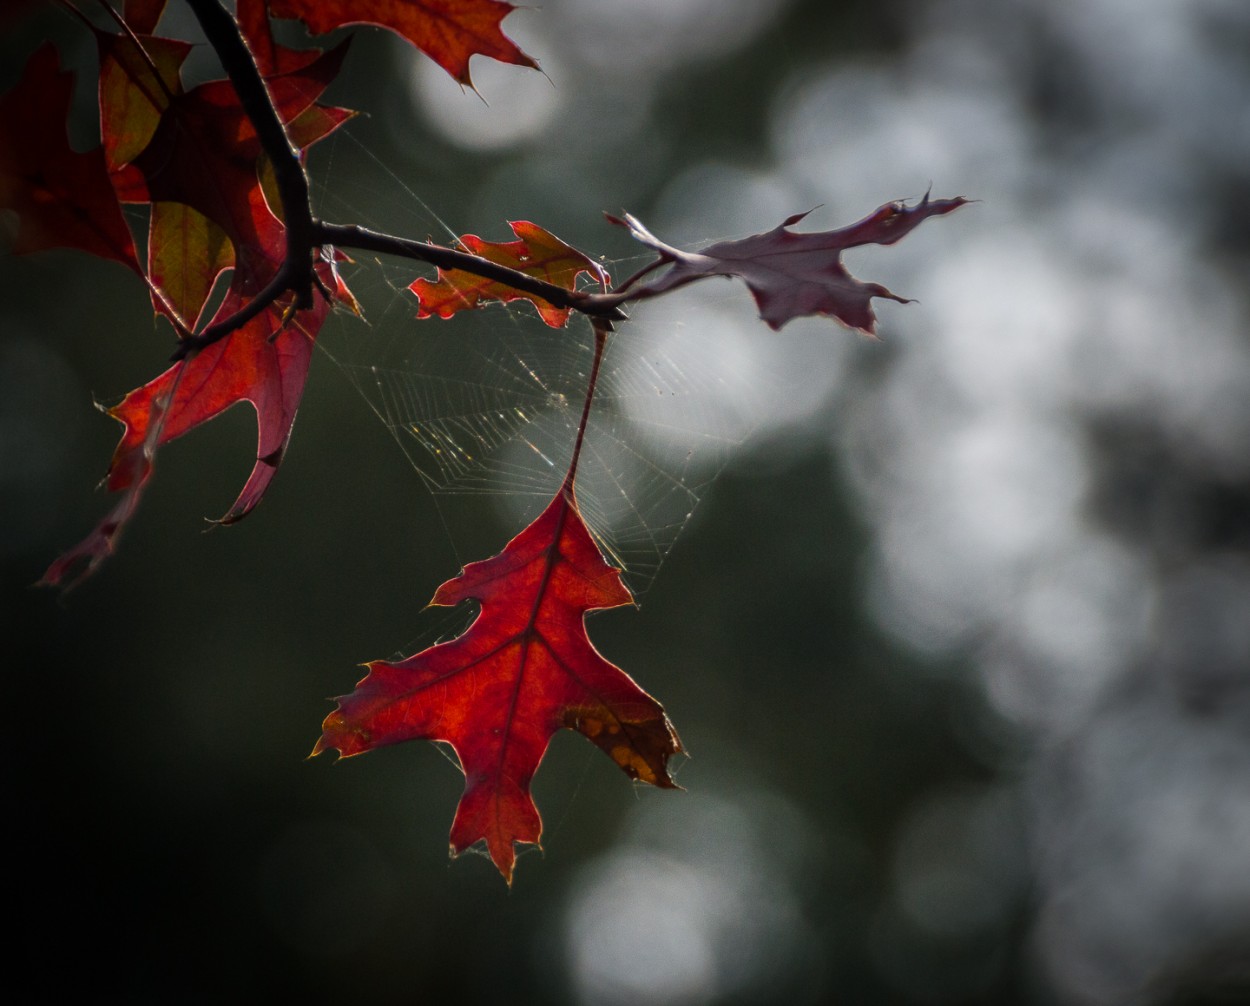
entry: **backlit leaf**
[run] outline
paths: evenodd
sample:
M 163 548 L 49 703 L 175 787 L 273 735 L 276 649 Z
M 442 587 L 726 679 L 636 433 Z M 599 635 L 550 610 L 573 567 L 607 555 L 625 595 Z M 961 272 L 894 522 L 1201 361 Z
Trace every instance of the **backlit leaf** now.
M 841 261 L 842 250 L 866 244 L 892 245 L 929 217 L 950 213 L 968 202 L 962 198 L 930 200 L 927 194 L 919 203 L 911 207 L 899 202 L 887 203 L 862 220 L 845 228 L 826 232 L 801 234 L 788 230 L 808 214 L 793 215 L 772 231 L 740 239 L 716 243 L 696 253 L 682 251 L 662 242 L 634 217 L 628 215 L 622 220 L 609 216 L 609 220 L 627 227 L 636 239 L 654 250 L 672 267 L 659 277 L 633 289 L 630 299 L 641 299 L 666 293 L 688 283 L 711 276 L 731 276 L 743 279 L 755 298 L 763 320 L 776 330 L 794 318 L 823 314 L 868 334 L 875 334 L 875 317 L 871 305 L 872 297 L 908 301 L 878 284 L 862 282 L 850 275 Z
M 460 237 L 459 243 L 465 251 L 569 290 L 576 289 L 578 277 L 585 274 L 606 287 L 609 277 L 600 265 L 539 226 L 526 221 L 514 221 L 509 223 L 518 241 L 504 243 L 491 243 L 471 234 Z M 460 310 L 474 308 L 488 301 L 505 302 L 524 299 L 534 304 L 543 320 L 551 327 L 564 327 L 570 315 L 570 309 L 558 307 L 535 295 L 462 270 L 439 270 L 436 282 L 418 278 L 408 287 L 420 301 L 419 319 L 434 316 L 449 318 Z
M 484 55 L 506 63 L 536 68 L 537 64 L 504 35 L 499 24 L 515 7 L 499 0 L 269 0 L 269 9 L 276 17 L 300 19 L 312 32 L 320 34 L 351 24 L 371 24 L 391 30 L 425 53 L 461 83 L 471 87 L 469 64 L 471 55 Z
M 514 843 L 539 843 L 542 823 L 529 786 L 553 734 L 562 727 L 576 730 L 594 742 L 630 777 L 661 787 L 674 788 L 666 763 L 682 746 L 661 706 L 597 651 L 585 633 L 586 613 L 627 604 L 633 600 L 616 569 L 606 564 L 581 518 L 571 489 L 564 489 L 542 514 L 493 558 L 471 564 L 437 590 L 432 605 L 454 605 L 469 599 L 481 603 L 481 612 L 460 637 L 436 645 L 399 663 L 372 661 L 365 677 L 326 719 L 313 755 L 334 747 L 345 757 L 414 738 L 444 741 L 453 746 L 467 779 L 449 838 L 454 855 L 483 840 L 494 863 L 510 883 L 515 860 Z

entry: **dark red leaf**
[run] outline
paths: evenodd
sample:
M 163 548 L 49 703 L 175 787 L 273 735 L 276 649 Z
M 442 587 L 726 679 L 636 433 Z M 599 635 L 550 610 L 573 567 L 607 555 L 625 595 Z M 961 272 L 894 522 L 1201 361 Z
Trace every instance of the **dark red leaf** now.
M 0 98 L 0 207 L 16 211 L 19 221 L 13 252 L 23 253 L 52 248 L 74 248 L 118 261 L 142 275 L 131 234 L 110 181 L 102 148 L 77 153 L 69 146 L 65 127 L 72 91 L 72 74 L 60 70 L 56 50 L 47 42 L 31 57 L 18 84 Z
M 62 555 L 50 565 L 39 581 L 39 585 L 60 587 L 68 591 L 90 575 L 114 550 L 118 537 L 137 509 L 144 490 L 152 474 L 156 441 L 160 434 L 168 401 L 166 397 L 152 400 L 150 407 L 146 434 L 137 447 L 115 462 L 112 474 L 116 473 L 119 484 L 123 485 L 122 494 L 113 508 L 80 543 Z
M 259 503 L 281 463 L 304 388 L 313 344 L 331 306 L 321 295 L 315 298 L 313 308 L 284 318 L 291 299 L 288 294 L 222 340 L 213 344 L 126 395 L 109 413 L 123 424 L 123 436 L 115 451 L 106 483 L 109 490 L 124 493 L 122 500 L 85 539 L 53 563 L 40 582 L 46 585 L 71 586 L 93 570 L 111 551 L 127 520 L 134 512 L 142 489 L 150 477 L 156 449 L 243 401 L 249 402 L 257 412 L 258 440 L 255 465 L 242 491 L 220 523 L 231 523 L 242 518 Z M 227 293 L 214 320 L 223 319 L 236 312 L 246 299 L 234 286 Z M 331 262 L 323 262 L 316 267 L 323 286 L 330 291 L 345 291 Z
M 222 522 L 229 523 L 242 517 L 256 505 L 277 469 L 286 446 L 305 383 L 313 342 L 326 313 L 325 300 L 318 299 L 315 310 L 298 313 L 292 322 L 283 327 L 281 303 L 265 311 L 237 331 L 128 394 L 109 414 L 124 424 L 123 438 L 116 449 L 108 480 L 109 490 L 126 489 L 131 475 L 130 455 L 142 449 L 152 418 L 152 403 L 177 385 L 156 446 L 175 439 L 241 401 L 250 402 L 256 410 L 258 425 L 257 460 L 246 486 Z M 233 314 L 245 302 L 234 292 L 229 293 L 217 313 L 217 320 Z

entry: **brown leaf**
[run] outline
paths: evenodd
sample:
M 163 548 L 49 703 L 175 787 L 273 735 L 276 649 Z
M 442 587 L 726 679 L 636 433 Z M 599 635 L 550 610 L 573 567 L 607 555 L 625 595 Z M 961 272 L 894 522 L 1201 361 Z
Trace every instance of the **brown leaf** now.
M 788 230 L 808 214 L 796 214 L 771 231 L 740 239 L 716 243 L 697 253 L 681 251 L 661 241 L 630 214 L 621 219 L 609 216 L 609 220 L 628 228 L 633 237 L 659 253 L 662 263 L 672 266 L 659 278 L 629 289 L 629 299 L 642 299 L 663 294 L 688 283 L 714 275 L 740 277 L 751 290 L 764 321 L 775 330 L 796 317 L 826 315 L 868 334 L 875 334 L 875 320 L 870 300 L 875 297 L 908 302 L 879 284 L 862 282 L 850 275 L 840 260 L 843 249 L 868 244 L 893 245 L 927 218 L 952 212 L 968 202 L 963 197 L 931 201 L 928 194 L 914 207 L 897 201 L 885 204 L 859 222 L 838 230 L 801 234 Z

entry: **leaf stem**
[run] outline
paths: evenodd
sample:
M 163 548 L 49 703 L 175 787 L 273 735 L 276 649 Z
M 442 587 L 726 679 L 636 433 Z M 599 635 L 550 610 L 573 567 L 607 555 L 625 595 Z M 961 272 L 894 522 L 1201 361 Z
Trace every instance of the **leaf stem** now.
M 615 294 L 623 294 L 643 278 L 648 275 L 656 269 L 668 263 L 669 260 L 662 258 L 657 258 L 656 260 L 641 268 L 616 287 Z
M 591 319 L 594 332 L 594 353 L 584 402 L 568 470 L 559 492 L 572 501 L 576 474 L 599 374 L 608 335 L 611 330 L 610 324 L 599 319 Z

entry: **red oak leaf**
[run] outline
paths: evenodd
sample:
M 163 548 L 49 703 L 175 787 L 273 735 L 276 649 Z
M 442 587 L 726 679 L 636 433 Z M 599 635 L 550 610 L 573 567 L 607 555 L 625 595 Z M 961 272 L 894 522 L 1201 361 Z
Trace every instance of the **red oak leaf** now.
M 514 221 L 509 224 L 519 240 L 506 243 L 491 243 L 471 234 L 460 237 L 459 244 L 467 251 L 497 264 L 504 265 L 569 290 L 576 289 L 577 279 L 583 272 L 606 287 L 609 277 L 600 265 L 537 225 L 526 221 Z M 543 320 L 551 327 L 564 327 L 570 315 L 571 309 L 557 307 L 535 295 L 464 271 L 439 269 L 437 281 L 418 279 L 409 286 L 420 302 L 419 319 L 434 316 L 449 318 L 459 310 L 477 307 L 487 301 L 527 300 L 534 304 Z
M 328 313 L 330 304 L 322 297 L 316 297 L 313 308 L 284 319 L 291 297 L 286 295 L 225 338 L 172 367 L 147 384 L 128 393 L 119 404 L 107 411 L 124 425 L 123 436 L 114 453 L 106 483 L 108 490 L 125 493 L 121 501 L 90 534 L 51 565 L 40 581 L 43 585 L 71 587 L 89 574 L 111 553 L 151 474 L 156 449 L 241 402 L 247 401 L 256 409 L 258 426 L 257 460 L 242 491 L 220 523 L 231 523 L 242 518 L 260 502 L 282 459 L 304 389 L 313 343 Z M 214 320 L 224 319 L 238 310 L 246 300 L 234 286 L 226 294 Z M 330 291 L 344 290 L 331 263 L 323 262 L 316 267 L 323 286 Z
M 246 515 L 259 501 L 281 462 L 303 391 L 314 340 L 329 308 L 324 298 L 316 298 L 313 310 L 298 312 L 290 322 L 283 324 L 284 303 L 279 301 L 226 338 L 203 349 L 185 362 L 176 364 L 149 383 L 127 394 L 109 413 L 125 426 L 111 465 L 106 487 L 115 491 L 128 487 L 133 467 L 128 461 L 144 444 L 153 415 L 152 403 L 173 391 L 156 446 L 175 439 L 239 402 L 248 401 L 257 410 L 258 442 L 255 466 L 242 492 L 221 522 L 231 523 Z M 246 302 L 234 290 L 221 303 L 215 321 L 230 316 Z
M 483 839 L 496 866 L 510 884 L 517 842 L 539 843 L 542 823 L 529 785 L 553 734 L 562 727 L 578 730 L 606 752 L 631 778 L 673 789 L 666 762 L 683 748 L 662 707 L 596 650 L 585 633 L 586 613 L 627 604 L 633 600 L 616 569 L 606 564 L 580 516 L 571 488 L 564 488 L 534 522 L 491 559 L 472 563 L 436 591 L 432 605 L 454 605 L 470 598 L 482 604 L 480 613 L 466 632 L 396 664 L 383 661 L 368 663 L 368 674 L 326 719 L 313 756 L 333 747 L 345 756 L 412 739 L 446 740 L 456 752 L 467 780 L 449 837 L 453 856 Z
M 506 63 L 537 68 L 536 62 L 518 48 L 499 28 L 500 22 L 514 9 L 514 5 L 496 0 L 338 0 L 269 0 L 268 8 L 276 17 L 300 19 L 313 33 L 321 34 L 350 24 L 371 24 L 391 30 L 425 53 L 462 84 L 472 87 L 468 61 L 473 54 L 484 55 Z
M 931 201 L 927 195 L 914 207 L 898 202 L 887 203 L 862 220 L 845 228 L 826 232 L 800 234 L 787 230 L 808 214 L 793 215 L 772 231 L 737 240 L 718 242 L 697 253 L 683 252 L 660 241 L 632 216 L 608 219 L 627 227 L 635 238 L 660 254 L 662 264 L 671 263 L 671 268 L 660 277 L 630 291 L 628 299 L 645 299 L 709 276 L 735 276 L 744 280 L 755 298 L 763 320 L 776 330 L 794 318 L 810 315 L 827 315 L 868 334 L 875 334 L 875 320 L 870 299 L 878 297 L 908 302 L 879 284 L 861 282 L 849 274 L 840 259 L 843 249 L 868 244 L 888 245 L 897 242 L 927 218 L 952 212 L 968 202 L 963 197 Z
M 42 46 L 30 59 L 17 86 L 0 97 L 0 207 L 16 211 L 19 221 L 13 252 L 22 253 L 57 247 L 79 249 L 120 262 L 141 275 L 132 237 L 111 184 L 102 148 L 78 153 L 69 146 L 65 126 L 72 90 L 72 75 L 59 69 L 57 53 L 50 43 Z

